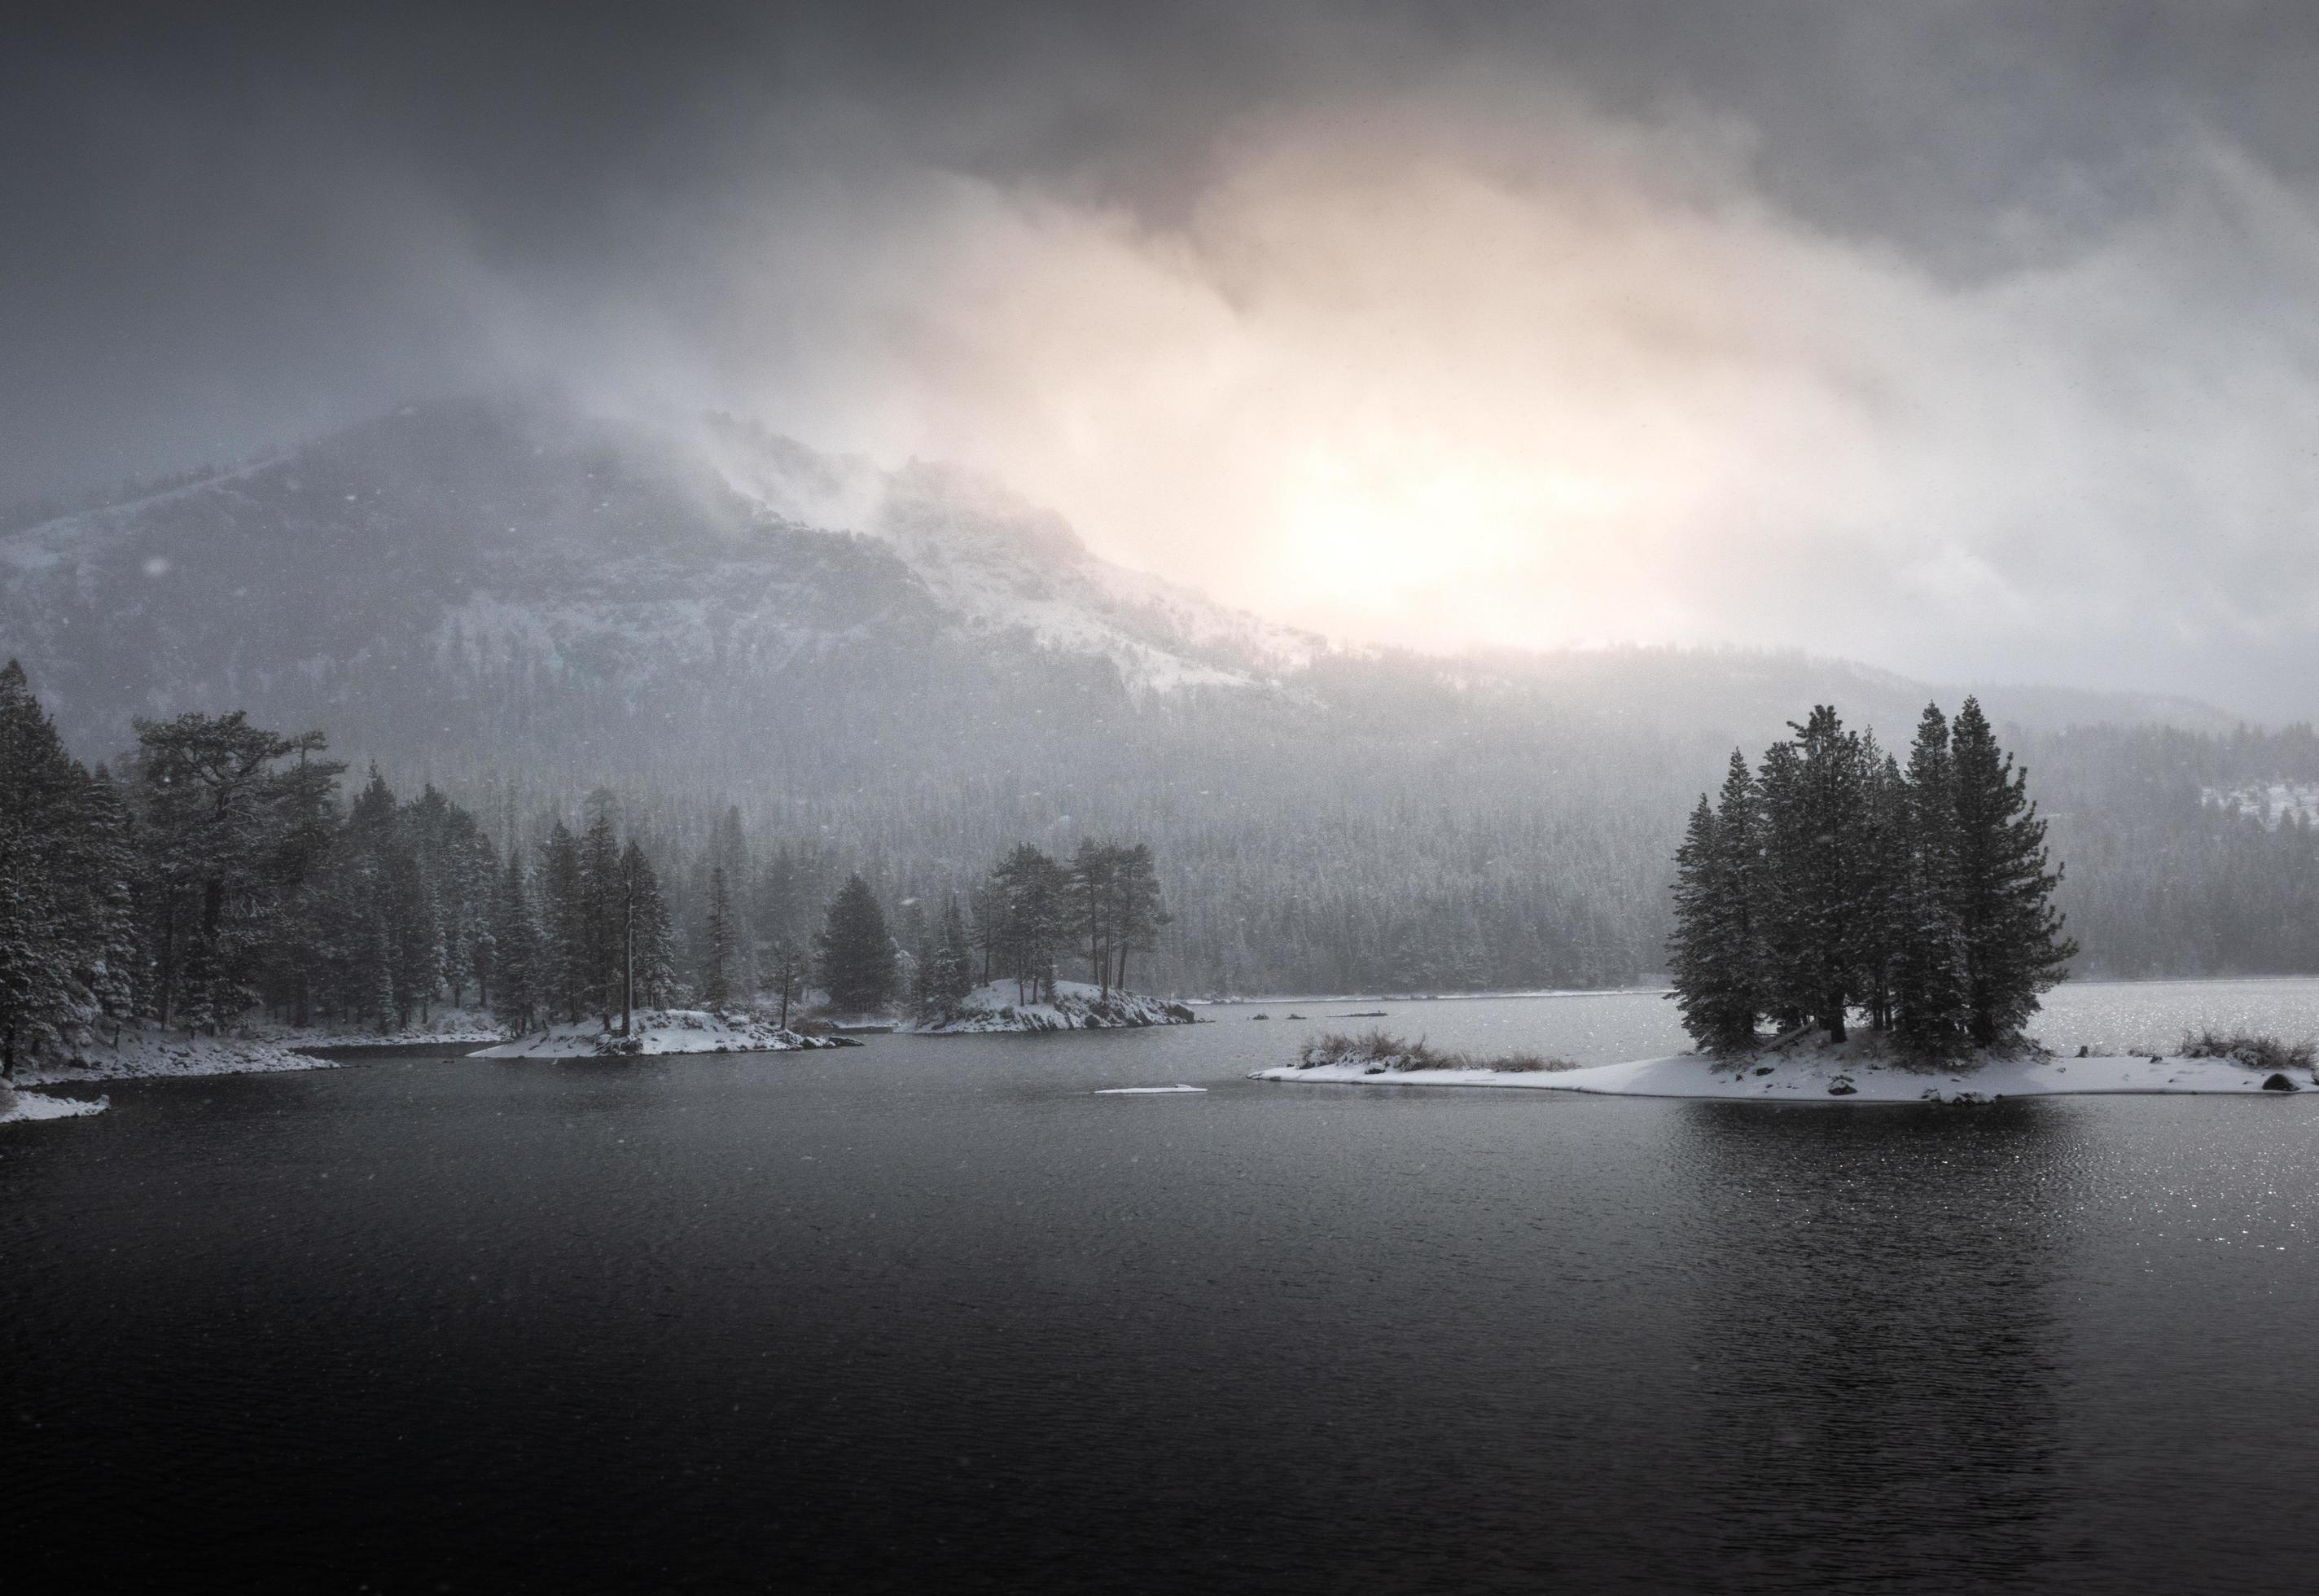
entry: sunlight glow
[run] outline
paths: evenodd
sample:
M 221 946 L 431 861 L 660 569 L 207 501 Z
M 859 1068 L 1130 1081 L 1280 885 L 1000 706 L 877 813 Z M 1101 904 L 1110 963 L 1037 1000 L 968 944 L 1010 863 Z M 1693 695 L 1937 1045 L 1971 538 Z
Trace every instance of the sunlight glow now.
M 1457 452 L 1436 440 L 1376 439 L 1356 451 L 1313 446 L 1288 462 L 1280 476 L 1276 538 L 1263 580 L 1323 609 L 1375 618 L 1399 617 L 1413 589 L 1466 588 L 1535 563 L 1550 566 L 1608 528 L 1610 518 L 1629 496 L 1610 485 L 1549 470 L 1524 472 L 1507 461 Z

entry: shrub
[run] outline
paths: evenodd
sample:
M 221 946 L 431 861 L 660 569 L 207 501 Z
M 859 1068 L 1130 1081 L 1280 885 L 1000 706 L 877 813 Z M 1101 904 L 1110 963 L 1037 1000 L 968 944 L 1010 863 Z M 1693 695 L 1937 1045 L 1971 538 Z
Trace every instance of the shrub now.
M 2309 1040 L 2289 1044 L 2271 1036 L 2238 1032 L 2225 1033 L 2208 1030 L 2195 1033 L 2186 1032 L 2179 1055 L 2187 1059 L 2233 1059 L 2250 1069 L 2274 1072 L 2295 1069 L 2311 1071 L 2319 1054 L 2319 1045 Z
M 1484 1068 L 1502 1072 L 1557 1072 L 1576 1068 L 1573 1061 L 1530 1052 L 1517 1052 L 1487 1061 Z
M 1505 1072 L 1557 1071 L 1575 1068 L 1571 1062 L 1532 1052 L 1520 1052 L 1492 1059 L 1432 1049 L 1422 1038 L 1412 1042 L 1374 1028 L 1358 1035 L 1325 1032 L 1306 1043 L 1301 1052 L 1297 1068 L 1309 1069 L 1334 1065 L 1367 1065 L 1375 1072 L 1475 1069 Z

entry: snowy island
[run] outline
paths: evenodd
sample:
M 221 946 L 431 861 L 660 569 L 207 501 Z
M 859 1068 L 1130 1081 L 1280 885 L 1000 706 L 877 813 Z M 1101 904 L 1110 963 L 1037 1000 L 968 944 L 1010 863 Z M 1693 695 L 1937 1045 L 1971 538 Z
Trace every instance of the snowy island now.
M 1936 1066 L 1905 1062 L 1858 1043 L 1780 1049 L 1725 1059 L 1696 1053 L 1583 1068 L 1534 1058 L 1487 1060 L 1447 1054 L 1374 1033 L 1361 1038 L 1323 1037 L 1307 1048 L 1296 1065 L 1252 1072 L 1251 1079 L 1313 1083 L 1529 1088 L 1618 1096 L 1781 1102 L 1895 1103 L 1979 1103 L 2005 1097 L 2120 1094 L 2290 1094 L 2319 1086 L 2307 1049 L 2288 1050 L 2285 1059 L 2250 1038 L 2238 1050 L 2218 1046 L 2207 1056 L 2149 1054 L 2062 1058 L 2037 1052 L 1966 1059 Z
M 1845 730 L 1833 705 L 1819 705 L 1755 767 L 1735 748 L 1719 800 L 1701 794 L 1675 857 L 1670 991 L 1697 1050 L 1683 1055 L 1584 1068 L 1532 1055 L 1491 1060 L 1443 1053 L 1377 1032 L 1318 1037 L 1291 1067 L 1253 1072 L 1253 1078 L 1281 1081 L 1520 1087 L 1607 1095 L 1759 1101 L 1981 1103 L 2008 1096 L 2115 1094 L 2296 1093 L 2319 1085 L 2314 1045 L 2251 1035 L 2187 1035 L 2179 1052 L 2060 1058 L 2035 1043 L 2026 1027 L 2078 951 L 2053 900 L 2061 879 L 2023 771 L 2000 746 L 1977 701 L 1968 697 L 1953 724 L 1936 704 L 1925 707 L 1905 769 L 1867 734 Z
M 944 1017 L 911 1027 L 914 1035 L 1019 1032 L 1115 1028 L 1194 1023 L 1196 1015 L 1183 1004 L 1080 982 L 1055 981 L 1046 1000 L 1025 1001 L 1024 989 L 1011 978 L 979 986 L 950 1007 Z
M 491 1059 L 599 1058 L 789 1051 L 862 1045 L 849 1037 L 808 1035 L 746 1015 L 702 1010 L 666 1010 L 638 1011 L 627 1034 L 594 1021 L 556 1024 L 476 1051 L 471 1057 Z

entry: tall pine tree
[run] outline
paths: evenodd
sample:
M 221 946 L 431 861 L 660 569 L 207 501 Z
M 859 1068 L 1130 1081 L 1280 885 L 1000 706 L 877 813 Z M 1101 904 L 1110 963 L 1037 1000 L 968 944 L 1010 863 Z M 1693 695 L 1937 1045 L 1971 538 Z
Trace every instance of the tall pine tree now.
M 2062 870 L 2049 867 L 2044 825 L 2026 791 L 2027 772 L 2002 753 L 1976 699 L 1968 697 L 1954 721 L 1952 735 L 1957 846 L 1954 904 L 1964 940 L 1970 1037 L 1980 1047 L 2013 1046 L 2042 996 L 2062 978 L 2077 945 L 2065 935 L 2063 919 L 2051 901 Z
M 733 903 L 725 868 L 718 864 L 711 868 L 704 942 L 705 954 L 701 975 L 701 1001 L 711 1011 L 721 1011 L 734 1002 L 734 971 L 735 951 L 735 931 Z
M 567 1022 L 579 1021 L 591 999 L 586 900 L 579 843 L 563 821 L 557 818 L 541 846 L 541 884 L 545 930 L 541 987 L 550 1016 Z
M 844 1014 L 872 1014 L 881 1011 L 895 994 L 898 977 L 898 963 L 883 911 L 862 877 L 852 875 L 831 903 L 817 944 L 822 983 L 835 1009 Z
M 1928 704 L 1919 721 L 1907 771 L 1905 846 L 1894 892 L 1899 932 L 1893 977 L 1894 1030 L 1897 1045 L 1909 1056 L 1930 1059 L 1955 1058 L 1969 1042 L 1966 941 L 1957 910 L 1958 858 L 1956 798 L 1948 723 L 1936 705 Z
M 1701 794 L 1676 858 L 1675 929 L 1668 948 L 1674 993 L 1686 1028 L 1699 1045 L 1720 1056 L 1744 1052 L 1755 1045 L 1756 1019 L 1762 1011 L 1761 953 L 1754 925 L 1755 789 L 1744 756 L 1735 750 L 1718 809 Z
M 541 941 L 530 905 L 526 874 L 520 852 L 510 846 L 493 906 L 492 935 L 496 954 L 496 973 L 492 994 L 492 1014 L 512 1031 L 528 1031 L 538 1020 L 543 1007 Z

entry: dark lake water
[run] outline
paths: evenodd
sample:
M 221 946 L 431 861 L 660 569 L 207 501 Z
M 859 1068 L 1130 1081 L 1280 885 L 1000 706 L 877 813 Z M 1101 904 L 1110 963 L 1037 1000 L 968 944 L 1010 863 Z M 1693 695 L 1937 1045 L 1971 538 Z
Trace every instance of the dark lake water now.
M 1546 1094 L 1258 1085 L 1242 1073 L 1283 1059 L 1307 1027 L 1239 1008 L 1193 1030 L 1022 1039 L 877 1037 L 844 1052 L 609 1065 L 399 1059 L 301 1075 L 113 1085 L 108 1114 L 0 1131 L 0 1265 L 7 1271 L 5 1563 L 13 1588 L 574 1589 L 2297 1591 L 2313 1589 L 2319 1420 L 2319 1098 L 2045 1100 L 1959 1110 L 1625 1101 Z M 1385 1023 L 1459 1047 L 1521 1042 L 1593 1061 L 1664 1049 L 1672 1022 L 1656 997 L 1398 1005 Z M 2164 1042 L 2187 1024 L 2245 1017 L 2299 1034 L 2319 1027 L 2319 984 L 2068 990 L 2044 1026 L 2056 1044 Z M 1180 1082 L 1205 1096 L 1095 1097 L 1096 1087 Z

